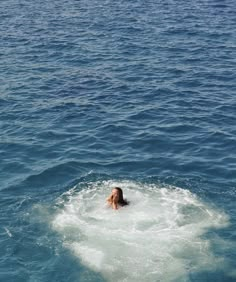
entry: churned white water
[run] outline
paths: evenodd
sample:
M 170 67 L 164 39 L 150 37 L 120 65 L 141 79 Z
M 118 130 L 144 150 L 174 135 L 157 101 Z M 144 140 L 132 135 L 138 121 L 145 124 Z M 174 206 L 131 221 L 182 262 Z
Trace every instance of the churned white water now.
M 224 227 L 227 223 L 227 216 L 223 213 L 203 202 L 188 190 L 174 187 L 167 187 L 163 188 L 158 185 L 142 184 L 129 181 L 118 182 L 112 181 L 105 181 L 88 184 L 86 188 L 79 191 L 75 187 L 59 198 L 60 207 L 59 211 L 53 220 L 53 228 L 59 232 L 62 236 L 65 247 L 69 248 L 75 256 L 79 258 L 80 262 L 94 271 L 101 273 L 106 281 L 172 281 L 176 279 L 188 280 L 188 273 L 214 269 L 224 261 L 220 258 L 215 256 L 212 250 L 212 241 L 205 235 L 209 230 Z M 114 186 L 122 187 L 126 199 L 130 201 L 129 205 L 117 210 L 112 210 L 105 201 Z

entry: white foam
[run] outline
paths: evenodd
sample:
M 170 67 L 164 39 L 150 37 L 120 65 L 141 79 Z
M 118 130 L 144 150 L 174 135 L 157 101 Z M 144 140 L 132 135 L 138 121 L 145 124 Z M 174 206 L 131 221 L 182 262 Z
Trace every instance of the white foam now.
M 178 188 L 162 188 L 156 185 L 146 185 L 128 181 L 119 182 L 111 181 L 89 183 L 87 188 L 77 192 L 74 188 L 62 196 L 58 201 L 63 204 L 53 221 L 53 227 L 63 235 L 65 245 L 80 259 L 81 263 L 102 274 L 107 281 L 167 281 L 178 279 L 185 279 L 190 271 L 209 270 L 222 261 L 212 255 L 211 242 L 202 235 L 211 228 L 220 228 L 227 225 L 227 216 L 204 203 L 189 191 Z M 125 198 L 129 200 L 131 204 L 118 210 L 113 210 L 106 205 L 105 200 L 114 185 L 123 188 Z
M 4 227 L 4 229 L 9 237 L 12 237 L 13 236 L 11 232 L 10 232 L 8 228 Z

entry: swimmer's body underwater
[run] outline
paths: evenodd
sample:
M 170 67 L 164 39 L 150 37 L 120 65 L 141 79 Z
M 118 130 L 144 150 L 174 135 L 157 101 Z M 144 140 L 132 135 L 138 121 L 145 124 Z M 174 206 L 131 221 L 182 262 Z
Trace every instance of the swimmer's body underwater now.
M 117 187 L 116 187 L 112 189 L 112 193 L 111 194 L 107 199 L 108 204 L 112 207 L 112 209 L 116 210 L 123 206 L 128 205 L 128 201 L 126 201 L 123 197 L 123 192 L 121 188 Z

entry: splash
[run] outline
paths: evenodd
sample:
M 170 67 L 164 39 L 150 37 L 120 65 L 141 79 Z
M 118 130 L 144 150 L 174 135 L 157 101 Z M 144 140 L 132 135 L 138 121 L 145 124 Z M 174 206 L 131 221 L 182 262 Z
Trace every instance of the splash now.
M 64 245 L 68 248 L 80 259 L 81 263 L 95 271 L 101 273 L 107 281 L 125 281 L 129 282 L 136 281 L 171 281 L 181 279 L 187 279 L 189 273 L 215 269 L 218 264 L 222 263 L 221 259 L 215 257 L 212 251 L 211 241 L 205 234 L 210 228 L 220 228 L 227 225 L 227 216 L 204 203 L 189 191 L 180 188 L 168 187 L 163 188 L 158 185 L 142 184 L 129 181 L 118 182 L 112 181 L 91 183 L 78 192 L 76 187 L 59 198 L 60 209 L 53 221 L 53 228 L 63 235 Z M 114 185 L 123 188 L 125 198 L 130 201 L 130 205 L 122 208 L 117 211 L 113 210 L 106 205 L 105 200 Z

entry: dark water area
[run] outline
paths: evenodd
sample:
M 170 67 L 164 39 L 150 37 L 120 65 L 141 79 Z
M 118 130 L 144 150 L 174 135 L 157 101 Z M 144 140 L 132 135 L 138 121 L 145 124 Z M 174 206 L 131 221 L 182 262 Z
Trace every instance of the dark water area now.
M 236 106 L 236 6 L 233 0 L 167 1 L 140 1 L 55 0 L 41 2 L 29 0 L 1 0 L 0 16 L 0 191 L 1 195 L 0 232 L 0 281 L 7 281 L 173 281 L 236 281 L 236 276 Z M 121 186 L 133 205 L 127 211 L 128 216 L 121 212 L 113 217 L 100 208 L 113 185 Z M 111 240 L 118 225 L 122 227 L 125 233 L 120 234 L 120 244 Z M 128 250 L 121 260 L 118 249 L 124 247 Z M 149 237 L 154 245 L 146 246 Z

